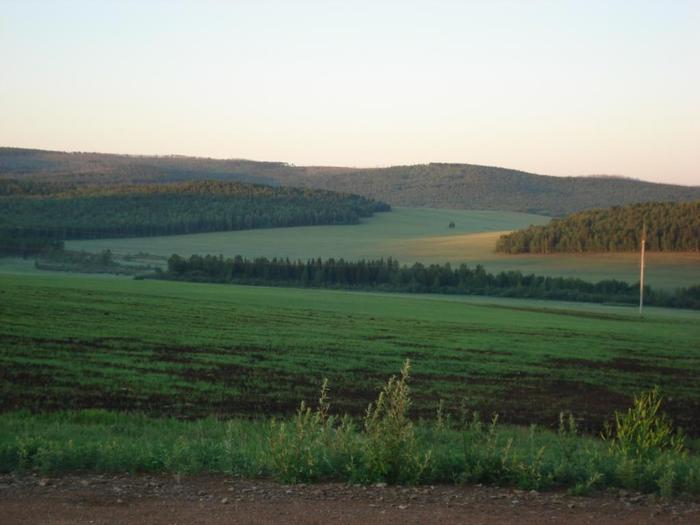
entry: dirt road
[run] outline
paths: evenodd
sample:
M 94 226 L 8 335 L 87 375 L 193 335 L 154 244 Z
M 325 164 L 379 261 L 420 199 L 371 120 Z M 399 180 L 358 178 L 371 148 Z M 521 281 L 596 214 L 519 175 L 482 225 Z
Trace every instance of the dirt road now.
M 665 502 L 652 496 L 617 491 L 586 498 L 568 496 L 556 492 L 542 493 L 478 486 L 362 487 L 340 484 L 284 485 L 270 482 L 234 479 L 223 476 L 186 477 L 126 475 L 122 476 L 74 475 L 55 478 L 0 475 L 0 521 L 3 525 L 26 524 L 278 524 L 451 524 L 497 524 L 514 523 L 530 525 L 551 523 L 584 524 L 700 523 L 700 501 L 679 501 Z

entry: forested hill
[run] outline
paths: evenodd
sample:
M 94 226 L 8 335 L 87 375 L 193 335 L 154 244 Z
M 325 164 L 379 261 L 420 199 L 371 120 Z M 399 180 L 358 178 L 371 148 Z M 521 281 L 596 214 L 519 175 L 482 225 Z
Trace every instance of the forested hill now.
M 160 235 L 258 228 L 326 224 L 353 224 L 377 211 L 389 211 L 389 205 L 357 196 L 318 190 L 274 187 L 233 182 L 207 181 L 161 184 L 150 184 L 109 187 L 77 187 L 57 190 L 55 186 L 12 180 L 0 180 L 0 244 L 9 239 L 68 239 Z
M 282 162 L 261 162 L 241 160 L 224 160 L 177 156 L 139 156 L 96 153 L 74 153 L 16 148 L 0 148 L 0 178 L 37 181 L 65 185 L 108 185 L 156 183 L 204 180 L 214 180 L 247 182 L 261 184 L 278 185 L 277 178 L 294 168 Z
M 629 179 L 605 177 L 552 177 L 503 168 L 461 164 L 433 164 L 370 169 L 327 167 L 301 167 L 279 162 L 262 162 L 185 157 L 155 157 L 85 153 L 70 153 L 0 147 L 0 178 L 11 178 L 26 181 L 49 181 L 56 185 L 96 185 L 137 184 L 191 180 L 215 180 L 253 182 L 275 185 L 309 187 L 358 194 L 395 205 L 461 209 L 491 209 L 528 212 L 556 216 L 588 209 L 652 201 L 678 202 L 700 199 L 700 188 L 652 183 Z
M 647 203 L 607 209 L 594 210 L 573 214 L 563 219 L 554 219 L 544 226 L 534 226 L 505 235 L 500 238 L 497 245 L 497 251 L 508 253 L 602 252 L 631 251 L 639 250 L 644 224 L 647 232 L 647 249 L 654 251 L 700 251 L 700 201 L 682 203 Z
M 346 191 L 382 200 L 396 206 L 418 206 L 460 209 L 506 210 L 558 216 L 587 209 L 652 201 L 686 201 L 700 198 L 700 187 L 690 187 L 652 183 L 629 179 L 610 177 L 560 177 L 537 175 L 520 171 L 494 167 L 460 164 L 431 164 L 425 165 L 358 170 L 350 172 L 310 173 L 296 179 L 295 184 L 340 191 Z

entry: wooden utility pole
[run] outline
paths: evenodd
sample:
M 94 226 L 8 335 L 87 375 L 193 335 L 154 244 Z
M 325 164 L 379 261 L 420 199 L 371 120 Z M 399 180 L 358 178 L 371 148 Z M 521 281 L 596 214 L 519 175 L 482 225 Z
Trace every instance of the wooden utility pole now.
M 646 226 L 644 222 L 641 243 L 640 275 L 640 292 L 639 313 L 641 318 L 643 312 L 643 306 L 644 284 L 645 257 L 646 231 Z

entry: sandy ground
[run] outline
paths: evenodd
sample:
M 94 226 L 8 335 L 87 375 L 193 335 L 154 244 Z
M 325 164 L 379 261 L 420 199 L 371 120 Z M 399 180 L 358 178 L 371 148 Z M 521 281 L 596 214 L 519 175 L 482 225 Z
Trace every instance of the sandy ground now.
M 75 475 L 54 478 L 0 475 L 0 521 L 3 525 L 30 524 L 319 524 L 331 523 L 352 524 L 502 524 L 506 523 L 533 524 L 559 523 L 584 524 L 700 523 L 700 501 L 669 501 L 624 491 L 616 491 L 589 497 L 573 497 L 557 492 L 544 493 L 477 486 L 368 487 L 339 484 L 286 485 L 265 481 L 232 479 L 224 476 L 185 477 L 125 475 L 121 476 Z

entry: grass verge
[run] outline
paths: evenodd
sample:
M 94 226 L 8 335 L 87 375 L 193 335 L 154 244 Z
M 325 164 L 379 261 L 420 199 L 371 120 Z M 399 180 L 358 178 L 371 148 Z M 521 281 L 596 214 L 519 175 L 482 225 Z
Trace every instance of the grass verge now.
M 497 416 L 485 424 L 476 413 L 464 414 L 453 420 L 440 410 L 434 420 L 414 423 L 408 418 L 409 400 L 407 363 L 399 378 L 392 377 L 366 413 L 362 424 L 348 417 L 337 418 L 329 413 L 328 391 L 325 383 L 317 406 L 314 410 L 302 403 L 296 415 L 286 420 L 203 419 L 196 421 L 150 418 L 144 415 L 92 410 L 36 414 L 23 411 L 0 414 L 0 472 L 35 470 L 46 474 L 71 471 L 199 473 L 206 472 L 252 477 L 270 477 L 287 482 L 335 480 L 357 483 L 484 483 L 515 486 L 529 490 L 565 488 L 577 496 L 602 488 L 615 487 L 657 493 L 663 496 L 700 495 L 700 457 L 684 448 L 680 437 L 675 437 L 670 448 L 660 441 L 633 453 L 622 442 L 630 437 L 629 429 L 619 425 L 644 426 L 651 435 L 660 428 L 646 410 L 650 398 L 640 395 L 631 411 L 620 418 L 610 442 L 578 434 L 573 417 L 561 417 L 558 432 L 546 430 L 533 425 L 528 428 L 499 425 Z M 664 427 L 663 439 L 668 439 L 670 430 Z

